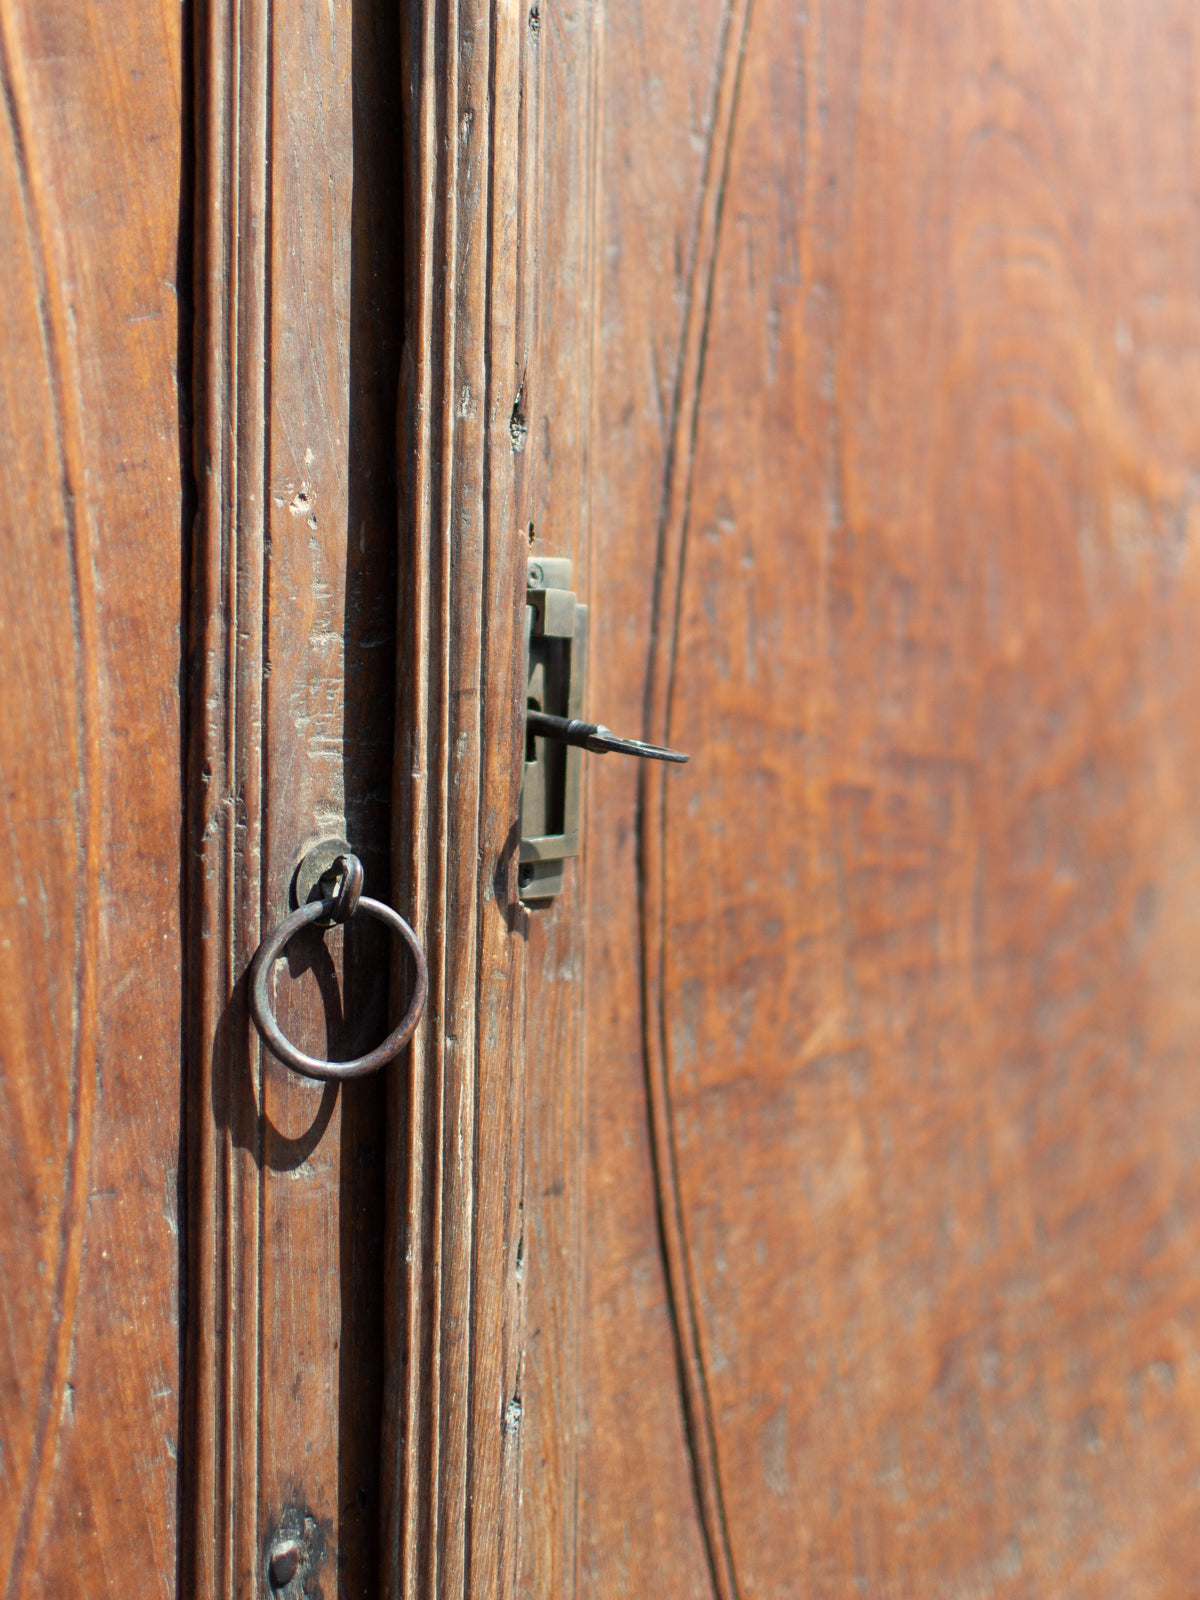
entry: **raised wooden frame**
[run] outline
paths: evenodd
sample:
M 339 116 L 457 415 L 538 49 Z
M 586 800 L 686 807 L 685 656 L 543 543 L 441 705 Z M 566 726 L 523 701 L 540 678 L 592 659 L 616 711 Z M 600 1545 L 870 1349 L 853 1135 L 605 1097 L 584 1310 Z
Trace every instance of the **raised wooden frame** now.
M 198 12 L 197 462 L 200 498 L 194 565 L 191 918 L 188 1416 L 185 1444 L 185 1593 L 228 1599 L 260 1590 L 281 1536 L 300 1539 L 303 1561 L 373 1582 L 363 1527 L 344 1528 L 345 1428 L 360 1462 L 371 1418 L 348 1421 L 344 1389 L 356 1379 L 342 1348 L 350 1194 L 333 1152 L 382 1110 L 382 1086 L 368 1102 L 304 1087 L 262 1051 L 246 1019 L 243 977 L 262 932 L 285 905 L 289 869 L 302 835 L 355 822 L 330 712 L 347 706 L 346 654 L 329 648 L 351 588 L 338 569 L 354 539 L 344 483 L 293 421 L 324 393 L 314 425 L 336 459 L 357 444 L 345 397 L 346 217 L 363 135 L 346 89 L 356 42 L 280 0 L 206 0 Z M 408 1054 L 392 1069 L 387 1098 L 387 1271 L 379 1320 L 387 1355 L 379 1513 L 379 1584 L 387 1596 L 511 1593 L 517 1568 L 520 1429 L 525 922 L 516 898 L 516 823 L 521 767 L 521 608 L 532 517 L 523 407 L 533 343 L 539 17 L 518 4 L 414 4 L 396 44 L 405 126 L 405 301 L 398 439 L 400 501 L 393 900 L 411 919 L 430 961 L 430 1004 Z M 272 1160 L 282 1144 L 301 1147 L 306 1184 L 282 1181 Z M 321 1030 L 319 1009 L 296 1002 L 290 1028 Z M 278 615 L 295 604 L 311 625 L 280 628 Z M 294 220 L 315 193 L 316 222 Z M 312 1316 L 280 1311 L 312 1298 Z M 304 117 L 291 115 L 303 83 Z

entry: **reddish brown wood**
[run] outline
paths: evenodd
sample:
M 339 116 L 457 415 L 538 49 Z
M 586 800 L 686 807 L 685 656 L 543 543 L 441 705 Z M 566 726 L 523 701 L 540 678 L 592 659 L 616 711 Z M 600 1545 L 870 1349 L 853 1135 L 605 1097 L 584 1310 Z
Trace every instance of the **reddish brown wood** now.
M 184 511 L 176 366 L 181 314 L 176 288 L 181 171 L 180 16 L 134 0 L 115 9 L 77 1 L 41 6 L 7 0 L 0 7 L 0 223 L 5 285 L 0 297 L 0 425 L 4 463 L 0 523 L 5 595 L 0 623 L 3 773 L 0 821 L 7 856 L 0 889 L 0 1110 L 5 1176 L 0 1193 L 0 1590 L 7 1596 L 165 1596 L 174 1592 L 179 1363 L 177 1346 L 180 975 L 180 544 Z
M 189 905 L 189 1382 L 182 1593 L 260 1594 L 272 1540 L 291 1514 L 311 1517 L 314 1577 L 327 1593 L 486 1596 L 1194 1595 L 1200 1447 L 1195 1055 L 1199 756 L 1196 537 L 1194 19 L 1182 3 L 797 7 L 774 0 L 596 8 L 457 0 L 384 8 L 212 0 L 196 6 L 198 383 Z M 175 256 L 184 152 L 179 27 L 141 8 L 0 0 L 0 218 L 10 282 L 0 302 L 0 415 L 5 433 L 4 830 L 0 1115 L 13 1173 L 0 1204 L 4 1306 L 0 1539 L 6 1595 L 170 1594 L 175 1588 L 179 1071 L 181 463 Z M 344 827 L 410 913 L 431 957 L 431 1008 L 410 1056 L 388 1080 L 333 1096 L 264 1061 L 244 1015 L 242 975 L 308 837 Z M 529 551 L 572 555 L 592 615 L 591 716 L 692 750 L 686 773 L 589 762 L 587 851 L 555 906 L 526 913 L 515 898 L 522 583 Z M 342 1050 L 384 1021 L 386 950 L 328 938 L 278 974 L 277 1005 L 298 1041 Z M 401 367 L 399 546 L 388 451 Z
M 194 1239 L 187 1591 L 206 1596 L 257 1593 L 279 1541 L 301 1536 L 304 1581 L 334 1586 L 343 1595 L 374 1595 L 378 1582 L 385 1079 L 332 1088 L 302 1080 L 261 1050 L 245 1011 L 245 972 L 262 932 L 287 913 L 292 875 L 305 848 L 323 835 L 346 835 L 365 862 L 368 891 L 387 898 L 394 681 L 395 497 L 391 455 L 400 332 L 398 22 L 365 0 L 335 10 L 301 3 L 230 7 L 215 0 L 202 10 L 197 44 L 202 124 L 199 206 L 201 510 L 195 582 L 196 729 L 192 779 L 199 861 L 193 929 L 196 1067 L 192 1086 Z M 294 943 L 275 971 L 276 1010 L 286 1034 L 315 1054 L 354 1055 L 385 1032 L 390 955 L 386 939 L 360 925 Z
M 410 910 L 430 964 L 429 1003 L 391 1098 L 386 1429 L 384 1455 L 384 1593 L 393 1599 L 511 1594 L 517 1568 L 520 1483 L 524 923 L 516 901 L 516 822 L 522 761 L 522 616 L 529 514 L 524 397 L 534 340 L 528 142 L 524 121 L 538 108 L 536 20 L 520 3 L 431 2 L 407 8 L 405 34 L 408 253 L 406 344 L 398 440 L 402 472 L 398 719 L 394 794 L 397 897 Z
M 1184 395 L 1198 353 L 1192 265 L 1197 192 L 1187 71 L 1195 25 L 1186 7 L 815 8 L 757 0 L 745 18 L 737 6 L 607 8 L 603 84 L 601 287 L 594 546 L 592 716 L 637 725 L 694 753 L 687 773 L 638 778 L 609 759 L 590 770 L 587 875 L 587 1146 L 578 1591 L 585 1594 L 1192 1594 L 1200 1412 L 1197 1396 L 1194 1030 L 1198 725 L 1192 491 L 1198 442 Z
M 525 1036 L 526 1164 L 524 1219 L 525 1338 L 522 1382 L 524 1429 L 520 1594 L 554 1600 L 573 1591 L 577 1554 L 579 1420 L 578 1365 L 582 1295 L 583 1118 L 581 1036 L 586 920 L 579 862 L 566 865 L 564 891 L 556 901 L 535 903 L 527 917 L 526 1032 Z M 603 594 L 603 578 L 590 569 L 590 459 L 594 382 L 597 112 L 600 34 L 598 6 L 586 4 L 567 10 L 542 8 L 537 38 L 541 64 L 541 114 L 534 148 L 540 180 L 537 220 L 537 345 L 527 385 L 530 469 L 535 486 L 529 555 L 572 557 L 578 593 L 585 602 Z

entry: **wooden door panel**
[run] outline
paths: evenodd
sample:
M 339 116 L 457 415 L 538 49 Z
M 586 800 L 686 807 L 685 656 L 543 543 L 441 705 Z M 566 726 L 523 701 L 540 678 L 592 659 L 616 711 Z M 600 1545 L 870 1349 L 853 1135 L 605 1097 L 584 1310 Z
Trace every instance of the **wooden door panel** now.
M 382 1389 L 386 1084 L 383 1076 L 337 1086 L 303 1080 L 261 1047 L 246 1008 L 246 972 L 260 938 L 290 910 L 293 874 L 304 851 L 321 837 L 347 837 L 365 865 L 368 895 L 390 897 L 390 782 L 395 701 L 396 506 L 393 437 L 402 327 L 398 14 L 380 5 L 214 4 L 198 15 L 198 449 L 200 504 L 192 597 L 193 723 L 190 837 L 195 841 L 191 1180 L 193 1207 L 186 1579 L 190 1593 L 238 1596 L 259 1590 L 280 1547 L 297 1541 L 300 1583 L 371 1595 L 377 1588 Z M 385 933 L 360 919 L 348 930 L 295 940 L 274 973 L 274 1001 L 283 1032 L 312 1054 L 345 1061 L 385 1035 L 391 953 Z
M 424 945 L 431 976 L 426 1012 L 389 1091 L 389 1143 L 386 1412 L 383 1459 L 382 1586 L 388 1596 L 508 1595 L 518 1569 L 521 1490 L 525 927 L 516 898 L 518 811 L 522 765 L 522 609 L 531 512 L 525 388 L 537 322 L 530 217 L 535 212 L 539 90 L 538 11 L 487 0 L 423 0 L 405 10 L 402 55 L 407 117 L 404 353 L 397 434 L 401 486 L 397 720 L 393 826 L 395 891 Z
M 3 937 L 0 941 L 0 1118 L 6 1149 L 0 1236 L 4 1312 L 0 1359 L 0 1582 L 7 1597 L 65 1594 L 164 1596 L 174 1592 L 179 1365 L 177 1332 L 180 979 L 180 590 L 184 500 L 176 362 L 180 317 L 176 273 L 181 184 L 181 41 L 179 20 L 136 2 L 113 12 L 82 3 L 58 7 L 0 6 L 0 62 L 6 111 L 0 126 L 0 223 L 5 269 L 0 305 L 0 433 L 4 441 L 3 542 L 6 598 L 0 645 L 3 704 Z
M 1198 442 L 1186 392 L 1196 362 L 1194 172 L 1186 69 L 1194 26 L 1185 8 L 852 7 L 810 10 L 760 0 L 679 19 L 613 7 L 606 14 L 598 493 L 590 712 L 616 725 L 647 710 L 646 732 L 694 753 L 687 773 L 642 777 L 596 762 L 588 776 L 586 1285 L 582 1368 L 580 1586 L 587 1593 L 965 1593 L 1192 1593 L 1198 1574 L 1186 1540 L 1197 1455 L 1194 1021 L 1197 689 L 1192 491 Z
M 179 23 L 140 5 L 0 5 L 4 512 L 4 825 L 0 1111 L 14 1176 L 0 1204 L 4 1306 L 0 1527 L 6 1595 L 258 1593 L 276 1534 L 303 1533 L 306 1583 L 350 1593 L 511 1595 L 1192 1594 L 1200 1437 L 1195 1055 L 1200 838 L 1194 378 L 1200 367 L 1192 16 L 1181 3 L 793 6 L 780 0 L 577 7 L 432 0 L 404 8 L 206 0 L 195 8 L 197 416 L 188 789 L 183 788 L 180 615 L 192 508 L 185 474 L 189 307 L 176 296 L 191 182 Z M 346 827 L 377 889 L 411 915 L 431 961 L 430 1005 L 409 1057 L 387 1080 L 322 1091 L 261 1054 L 244 1010 L 244 971 L 308 838 Z M 555 905 L 521 906 L 516 881 L 523 571 L 529 556 L 570 555 L 591 614 L 590 716 L 693 752 L 683 774 L 588 758 L 586 851 Z M 276 972 L 280 1019 L 299 1041 L 343 1053 L 384 1023 L 387 949 L 334 935 Z M 180 1171 L 190 1194 L 187 1473 L 176 1488 Z M 180 1038 L 188 1040 L 188 1157 L 180 1168 Z M 181 1027 L 180 928 L 187 899 L 191 1014 Z
M 1163 42 L 1136 42 L 1117 13 L 964 20 L 955 10 L 906 18 L 900 43 L 869 10 L 822 29 L 828 82 L 862 85 L 853 108 L 833 105 L 798 196 L 777 133 L 793 118 L 805 32 L 785 8 L 758 8 L 751 37 L 716 273 L 682 586 L 671 732 L 708 772 L 699 807 L 668 791 L 664 1043 L 692 1272 L 732 1546 L 746 1592 L 785 1593 L 800 1571 L 834 1592 L 846 1574 L 907 1593 L 1022 1592 L 1031 1578 L 1070 1573 L 1074 1593 L 1118 1593 L 1155 1575 L 1190 1589 L 1197 1570 L 1174 1541 L 1195 1507 L 1190 1471 L 1200 1444 L 1192 1378 L 1196 1095 L 1187 1088 L 1194 936 L 1196 597 L 1185 522 L 1197 439 L 1172 413 L 1171 391 L 1195 362 L 1187 210 L 1150 197 L 1196 184 L 1158 145 L 1187 114 Z M 1148 327 L 1139 300 L 1150 277 L 1161 300 Z M 1126 135 L 1150 104 L 1158 138 Z
M 708 1592 L 710 1563 L 703 1520 L 695 1516 L 696 1466 L 679 1387 L 680 1332 L 669 1289 L 657 1212 L 655 1147 L 647 1117 L 645 1031 L 640 992 L 639 773 L 630 763 L 604 757 L 587 767 L 585 1072 L 584 1309 L 581 1320 L 577 1583 L 582 1594 L 695 1594 Z M 654 538 L 664 510 L 664 472 L 675 446 L 685 346 L 694 359 L 721 158 L 710 137 L 714 69 L 730 20 L 719 5 L 683 9 L 605 7 L 599 120 L 596 405 L 592 455 L 594 526 L 589 574 L 593 632 L 587 714 L 618 729 L 638 730 L 645 724 L 648 656 L 662 584 Z M 709 201 L 698 227 L 698 195 Z

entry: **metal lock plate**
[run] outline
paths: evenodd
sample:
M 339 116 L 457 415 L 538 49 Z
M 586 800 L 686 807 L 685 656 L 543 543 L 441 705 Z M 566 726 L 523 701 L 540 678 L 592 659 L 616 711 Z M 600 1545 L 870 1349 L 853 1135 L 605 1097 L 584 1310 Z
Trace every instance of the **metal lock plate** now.
M 582 749 L 528 732 L 520 820 L 519 887 L 525 902 L 547 901 L 562 891 L 564 859 L 579 855 L 582 772 Z M 527 586 L 526 627 L 527 708 L 573 718 L 581 718 L 587 639 L 587 608 L 578 603 L 572 587 L 572 565 L 569 559 L 551 558 L 530 562 Z

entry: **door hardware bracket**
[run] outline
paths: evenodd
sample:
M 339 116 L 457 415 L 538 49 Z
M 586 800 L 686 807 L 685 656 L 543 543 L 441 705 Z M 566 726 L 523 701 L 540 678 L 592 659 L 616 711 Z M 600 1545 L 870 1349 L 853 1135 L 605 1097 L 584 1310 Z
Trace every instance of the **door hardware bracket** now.
M 564 861 L 579 854 L 582 774 L 582 750 L 537 731 L 527 723 L 520 820 L 519 888 L 523 901 L 547 900 L 562 892 Z M 587 642 L 587 608 L 579 604 L 572 586 L 572 564 L 569 559 L 549 558 L 529 563 L 526 596 L 526 702 L 528 711 L 574 720 L 581 718 Z
M 550 900 L 562 890 L 564 860 L 579 855 L 582 774 L 580 752 L 617 753 L 672 763 L 686 763 L 689 757 L 681 752 L 614 735 L 606 726 L 581 720 L 587 641 L 587 608 L 579 604 L 572 588 L 572 563 L 563 557 L 530 562 L 526 595 L 526 747 L 520 823 L 519 887 L 523 901 Z

